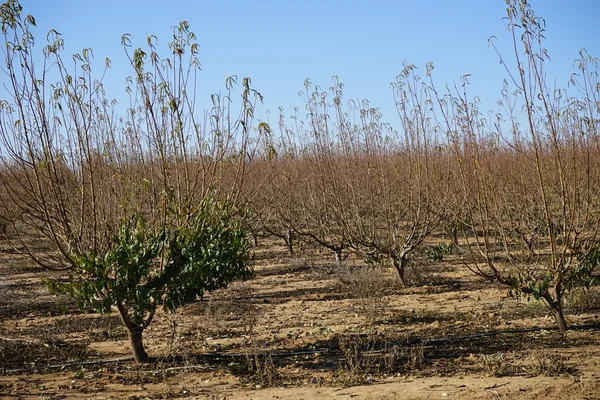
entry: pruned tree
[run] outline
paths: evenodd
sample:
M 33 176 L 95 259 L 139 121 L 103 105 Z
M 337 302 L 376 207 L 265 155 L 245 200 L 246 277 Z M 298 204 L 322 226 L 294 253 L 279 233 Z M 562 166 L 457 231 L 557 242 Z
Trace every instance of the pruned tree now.
M 345 202 L 348 192 L 341 175 L 348 171 L 343 155 L 339 150 L 339 143 L 335 141 L 334 134 L 335 124 L 331 122 L 325 93 L 320 91 L 319 87 L 312 88 L 312 83 L 307 78 L 304 90 L 300 94 L 305 101 L 306 117 L 303 121 L 297 113 L 288 121 L 280 114 L 280 129 L 285 132 L 286 141 L 283 147 L 289 156 L 286 160 L 285 178 L 279 191 L 282 195 L 281 208 L 287 210 L 289 225 L 299 239 L 326 249 L 333 253 L 337 265 L 341 265 L 343 260 L 343 252 L 349 248 L 345 226 Z
M 402 128 L 400 132 L 383 122 L 381 112 L 367 101 L 359 103 L 344 100 L 342 83 L 335 76 L 329 92 L 306 81 L 305 90 L 306 120 L 295 129 L 296 141 L 303 144 L 301 161 L 297 162 L 295 169 L 298 173 L 294 185 L 301 212 L 295 229 L 300 235 L 333 251 L 341 261 L 341 251 L 350 249 L 370 260 L 386 260 L 393 266 L 402 284 L 407 285 L 406 270 L 410 257 L 438 226 L 444 215 L 449 187 L 447 178 L 449 158 L 436 140 L 428 104 L 427 91 L 411 65 L 407 65 L 394 86 Z
M 570 83 L 579 92 L 577 96 L 570 96 L 567 90 L 548 87 L 544 66 L 550 59 L 543 45 L 545 22 L 535 14 L 526 1 L 509 0 L 506 21 L 514 47 L 515 71 L 507 67 L 508 76 L 500 104 L 503 112 L 487 118 L 480 113 L 477 100 L 468 100 L 466 92 L 467 81 L 453 94 L 440 101 L 447 123 L 447 130 L 455 153 L 457 185 L 463 190 L 465 208 L 464 221 L 469 228 L 465 236 L 471 256 L 467 266 L 478 275 L 507 285 L 513 294 L 542 300 L 553 315 L 561 332 L 569 328 L 564 311 L 564 294 L 579 287 L 587 287 L 598 282 L 600 207 L 597 185 L 600 177 L 599 111 L 598 61 L 583 52 Z M 502 63 L 508 65 L 507 60 L 500 55 Z
M 348 221 L 350 236 L 354 246 L 364 252 L 370 260 L 388 260 L 394 268 L 403 286 L 410 284 L 405 272 L 413 254 L 439 226 L 445 215 L 450 195 L 448 158 L 436 135 L 436 128 L 429 105 L 430 101 L 428 88 L 422 82 L 413 65 L 407 64 L 393 85 L 397 108 L 401 123 L 401 131 L 396 131 L 381 122 L 381 114 L 375 109 L 365 106 L 358 108 L 359 122 L 354 129 L 355 167 L 359 172 L 346 178 L 348 186 L 351 190 L 351 216 Z M 427 75 L 433 68 L 432 64 L 427 65 Z

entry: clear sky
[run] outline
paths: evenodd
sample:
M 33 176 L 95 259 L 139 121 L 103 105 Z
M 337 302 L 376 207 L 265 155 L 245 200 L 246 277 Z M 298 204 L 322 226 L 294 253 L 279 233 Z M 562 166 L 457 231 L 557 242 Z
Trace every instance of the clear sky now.
M 387 121 L 396 122 L 389 84 L 402 69 L 403 59 L 416 64 L 424 74 L 424 64 L 429 61 L 436 65 L 435 75 L 438 88 L 457 79 L 464 74 L 471 74 L 471 94 L 480 96 L 485 107 L 493 109 L 506 74 L 493 49 L 488 47 L 487 38 L 493 35 L 499 37 L 499 46 L 510 57 L 508 46 L 509 38 L 502 19 L 506 14 L 505 0 L 431 0 L 427 1 L 285 0 L 175 0 L 167 1 L 145 0 L 21 0 L 25 14 L 33 14 L 38 24 L 36 37 L 41 40 L 51 27 L 62 33 L 69 54 L 87 47 L 93 48 L 96 59 L 102 63 L 105 57 L 111 58 L 114 67 L 105 78 L 110 97 L 124 97 L 125 76 L 132 75 L 119 41 L 123 33 L 133 34 L 136 46 L 143 46 L 148 35 L 155 34 L 165 47 L 171 36 L 171 27 L 182 20 L 188 20 L 201 46 L 200 58 L 202 66 L 199 89 L 208 102 L 209 94 L 223 90 L 225 75 L 250 76 L 254 87 L 265 96 L 265 109 L 271 109 L 270 117 L 262 111 L 260 117 L 273 123 L 277 121 L 277 108 L 282 105 L 289 115 L 293 106 L 304 106 L 298 94 L 306 77 L 323 87 L 329 87 L 334 74 L 346 85 L 346 98 L 369 99 L 372 105 L 381 107 Z M 572 71 L 573 61 L 584 46 L 591 55 L 600 57 L 600 0 L 531 0 L 530 4 L 538 16 L 545 17 L 547 24 L 547 45 L 552 62 L 548 70 L 550 79 L 565 87 Z

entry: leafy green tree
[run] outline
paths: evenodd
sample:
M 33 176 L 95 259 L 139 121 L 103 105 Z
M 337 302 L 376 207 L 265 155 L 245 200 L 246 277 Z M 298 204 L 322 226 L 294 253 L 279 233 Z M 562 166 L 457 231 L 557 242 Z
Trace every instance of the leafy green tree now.
M 125 107 L 107 97 L 103 81 L 110 71 L 111 60 L 106 59 L 100 75 L 93 73 L 96 62 L 91 48 L 67 58 L 63 53 L 64 41 L 57 30 L 50 30 L 41 48 L 35 38 L 36 20 L 15 0 L 0 3 L 0 35 L 3 39 L 0 73 L 5 84 L 0 91 L 0 209 L 16 211 L 7 215 L 11 246 L 43 268 L 70 272 L 70 281 L 47 280 L 52 290 L 75 298 L 80 306 L 108 314 L 116 306 L 128 330 L 137 362 L 148 361 L 141 337 L 144 330 L 151 323 L 158 306 L 172 311 L 206 292 L 225 286 L 233 280 L 248 276 L 248 247 L 240 220 L 248 197 L 259 188 L 245 185 L 262 135 L 253 133 L 255 104 L 263 97 L 251 87 L 249 78 L 241 79 L 242 93 L 235 101 L 237 77 L 227 77 L 225 94 L 211 96 L 212 108 L 207 112 L 198 109 L 197 76 L 200 70 L 199 45 L 186 20 L 173 27 L 172 41 L 164 47 L 155 36 L 148 36 L 144 47 L 133 48 L 133 37 L 124 34 L 121 41 L 133 75 L 127 79 Z
M 128 330 L 135 359 L 139 363 L 146 363 L 149 359 L 144 347 L 142 334 L 152 321 L 158 306 L 169 312 L 194 300 L 205 292 L 224 287 L 236 279 L 248 277 L 251 271 L 248 264 L 249 244 L 240 218 L 236 218 L 231 206 L 207 198 L 198 209 L 188 215 L 188 219 L 182 224 L 171 228 L 167 226 L 154 227 L 148 226 L 142 217 L 134 217 L 123 222 L 110 241 L 111 247 L 103 254 L 90 253 L 73 258 L 75 265 L 67 282 L 50 279 L 46 281 L 53 293 L 67 295 L 75 299 L 80 308 L 91 309 L 104 314 L 110 314 L 115 306 Z

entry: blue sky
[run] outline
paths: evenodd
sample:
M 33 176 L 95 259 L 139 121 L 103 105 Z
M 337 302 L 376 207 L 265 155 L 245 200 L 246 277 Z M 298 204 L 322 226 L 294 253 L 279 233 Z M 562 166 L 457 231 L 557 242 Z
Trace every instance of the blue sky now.
M 265 96 L 265 109 L 271 109 L 271 116 L 262 111 L 259 117 L 272 123 L 277 122 L 277 108 L 282 105 L 289 115 L 293 106 L 304 106 L 298 94 L 306 77 L 323 87 L 329 87 L 334 74 L 346 85 L 346 98 L 370 100 L 371 104 L 382 108 L 386 120 L 396 122 L 390 84 L 401 70 L 403 59 L 417 65 L 424 76 L 424 66 L 429 60 L 436 65 L 435 76 L 438 87 L 458 79 L 462 75 L 472 73 L 470 94 L 480 96 L 486 108 L 493 108 L 506 74 L 493 49 L 488 47 L 487 38 L 493 35 L 498 36 L 500 49 L 509 57 L 509 37 L 502 20 L 506 6 L 503 0 L 358 1 L 316 0 L 292 1 L 280 0 L 230 1 L 176 0 L 167 1 L 141 0 L 21 0 L 25 13 L 35 16 L 38 26 L 36 37 L 41 40 L 51 27 L 62 33 L 68 53 L 78 52 L 85 47 L 93 48 L 96 59 L 103 63 L 105 57 L 111 58 L 114 67 L 105 78 L 109 97 L 124 99 L 125 76 L 131 75 L 120 42 L 122 33 L 131 33 L 135 39 L 134 45 L 143 46 L 147 35 L 155 34 L 165 47 L 171 35 L 171 27 L 182 20 L 188 20 L 201 46 L 200 58 L 203 70 L 200 76 L 199 94 L 208 100 L 210 94 L 223 90 L 225 75 L 250 76 L 254 87 Z M 591 55 L 600 56 L 600 25 L 597 21 L 600 11 L 600 2 L 593 0 L 531 0 L 532 9 L 547 22 L 547 45 L 552 62 L 548 70 L 550 80 L 556 80 L 559 86 L 566 86 L 579 49 L 585 47 Z

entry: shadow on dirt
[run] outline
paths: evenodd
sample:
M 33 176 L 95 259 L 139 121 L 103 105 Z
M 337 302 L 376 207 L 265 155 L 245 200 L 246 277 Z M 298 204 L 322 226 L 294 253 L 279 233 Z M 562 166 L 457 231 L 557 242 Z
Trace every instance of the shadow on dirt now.
M 427 338 L 397 334 L 336 334 L 326 339 L 302 345 L 283 348 L 273 348 L 267 343 L 243 347 L 236 352 L 191 354 L 152 358 L 153 368 L 164 370 L 184 370 L 188 368 L 199 368 L 205 370 L 226 370 L 237 377 L 255 376 L 257 372 L 268 373 L 267 369 L 272 368 L 275 375 L 278 369 L 291 365 L 310 371 L 328 372 L 351 368 L 370 368 L 376 371 L 388 371 L 403 372 L 418 371 L 420 375 L 437 374 L 455 374 L 461 359 L 474 355 L 485 355 L 523 352 L 537 350 L 566 349 L 588 345 L 598 345 L 600 341 L 600 324 L 574 327 L 574 330 L 584 330 L 591 333 L 584 338 L 573 338 L 553 329 L 532 328 L 521 330 L 485 332 L 480 334 L 449 337 Z M 93 358 L 94 354 L 87 347 L 87 342 L 67 342 L 49 337 L 37 343 L 8 342 L 0 340 L 0 369 L 9 370 L 23 368 L 40 369 L 51 364 L 66 363 Z M 75 370 L 81 368 L 79 364 L 57 366 Z M 84 362 L 87 369 L 94 369 L 93 362 Z M 155 373 L 150 381 L 161 380 Z M 116 368 L 124 362 L 118 361 L 111 368 Z M 148 378 L 140 378 L 146 383 Z
M 6 340 L 0 339 L 0 371 L 5 370 L 25 368 L 32 368 L 61 363 L 74 362 L 87 360 L 98 356 L 98 354 L 90 349 L 88 340 L 72 341 L 66 341 L 53 336 L 46 336 L 37 341 Z

